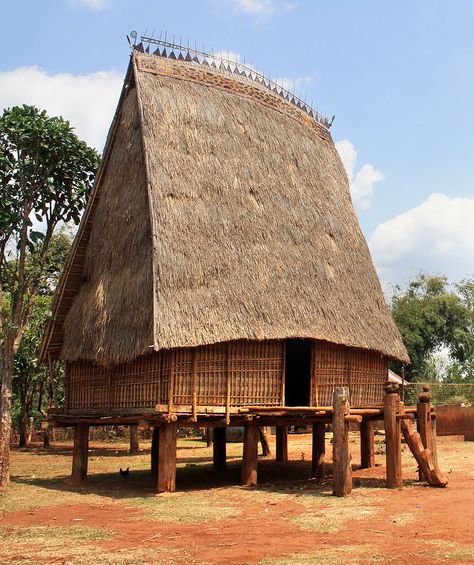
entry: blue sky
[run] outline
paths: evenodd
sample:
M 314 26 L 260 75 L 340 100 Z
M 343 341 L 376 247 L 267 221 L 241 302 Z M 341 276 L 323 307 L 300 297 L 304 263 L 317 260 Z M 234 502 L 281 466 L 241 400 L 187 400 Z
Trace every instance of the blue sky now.
M 331 132 L 352 180 L 353 198 L 379 272 L 385 284 L 404 282 L 421 270 L 458 279 L 474 273 L 474 72 L 474 2 L 470 0 L 357 0 L 183 0 L 179 3 L 156 0 L 23 0 L 19 2 L 0 0 L 2 15 L 0 30 L 5 50 L 0 62 L 0 107 L 27 102 L 46 107 L 50 113 L 63 113 L 90 144 L 102 145 L 128 61 L 129 51 L 125 36 L 133 29 L 158 35 L 163 31 L 215 51 L 226 50 L 240 55 L 270 76 L 291 80 L 295 89 L 328 114 L 337 116 Z

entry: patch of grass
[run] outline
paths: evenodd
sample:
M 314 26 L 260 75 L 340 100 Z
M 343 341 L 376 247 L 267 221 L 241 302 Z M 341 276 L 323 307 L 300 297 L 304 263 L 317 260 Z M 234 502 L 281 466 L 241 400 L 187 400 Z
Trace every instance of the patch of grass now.
M 320 549 L 317 553 L 312 555 L 294 554 L 282 557 L 270 558 L 266 558 L 257 565 L 344 565 L 361 563 L 362 558 L 364 563 L 372 561 L 374 562 L 379 561 L 380 556 L 373 553 L 373 549 L 369 546 L 365 545 L 359 546 L 341 546 L 337 548 L 329 549 Z
M 238 507 L 223 503 L 222 499 L 209 495 L 191 495 L 178 493 L 176 494 L 157 496 L 145 496 L 127 499 L 127 504 L 145 510 L 145 516 L 137 519 L 141 520 L 146 519 L 165 522 L 175 522 L 185 524 L 197 524 L 216 521 L 227 518 L 239 516 L 241 511 Z
M 391 519 L 392 523 L 399 526 L 404 526 L 415 523 L 417 520 L 416 512 L 406 512 L 396 515 L 392 516 Z
M 40 545 L 33 546 L 26 552 L 24 546 L 12 544 L 8 549 L 2 549 L 0 557 L 0 565 L 43 565 L 47 563 L 60 563 L 64 565 L 144 565 L 142 564 L 176 565 L 176 561 L 173 556 L 176 553 L 174 549 L 164 548 L 135 548 L 113 549 L 104 550 L 103 548 L 90 545 L 78 545 L 67 548 L 47 547 Z
M 316 531 L 320 533 L 337 533 L 344 529 L 347 522 L 355 520 L 362 520 L 370 518 L 377 514 L 378 509 L 373 507 L 359 507 L 345 508 L 337 511 L 332 507 L 322 509 L 317 512 L 306 512 L 292 519 L 302 530 L 309 531 Z
M 71 541 L 103 541 L 111 538 L 116 534 L 111 530 L 80 526 L 58 527 L 39 526 L 37 527 L 15 528 L 4 527 L 0 529 L 0 535 L 3 541 L 8 542 L 30 544 L 38 541 L 57 544 L 67 544 Z
M 428 555 L 433 559 L 441 561 L 454 561 L 465 562 L 474 560 L 474 545 L 464 545 L 457 543 L 444 540 L 426 540 L 425 543 L 430 545 L 433 547 L 428 551 L 423 553 Z

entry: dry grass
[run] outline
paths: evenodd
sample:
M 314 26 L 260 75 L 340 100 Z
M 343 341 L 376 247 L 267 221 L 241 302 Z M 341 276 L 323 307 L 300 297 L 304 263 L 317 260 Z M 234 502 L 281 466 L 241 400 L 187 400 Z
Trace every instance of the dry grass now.
M 303 513 L 292 520 L 299 525 L 302 530 L 329 534 L 337 533 L 345 529 L 348 523 L 354 521 L 363 520 L 371 518 L 377 514 L 378 509 L 373 507 L 359 507 L 345 508 L 335 512 L 334 507 L 330 507 L 314 512 L 309 512 Z
M 337 548 L 327 549 L 322 549 L 312 555 L 293 554 L 285 557 L 269 558 L 263 560 L 257 565 L 353 565 L 371 562 L 378 562 L 385 558 L 373 551 L 373 548 L 367 545 L 345 545 Z
M 115 531 L 102 528 L 95 528 L 80 526 L 56 527 L 42 526 L 36 527 L 11 528 L 5 527 L 0 528 L 0 536 L 3 542 L 11 542 L 19 544 L 28 544 L 41 542 L 41 544 L 54 545 L 68 545 L 73 541 L 99 541 L 109 539 L 115 535 Z

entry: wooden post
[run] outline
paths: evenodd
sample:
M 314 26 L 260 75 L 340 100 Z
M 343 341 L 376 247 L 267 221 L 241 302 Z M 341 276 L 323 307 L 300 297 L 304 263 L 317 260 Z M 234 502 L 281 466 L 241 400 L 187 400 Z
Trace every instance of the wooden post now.
M 241 483 L 246 486 L 253 486 L 257 484 L 257 473 L 258 451 L 258 426 L 256 421 L 251 421 L 245 425 L 244 432 L 243 457 L 242 468 Z
M 312 430 L 312 455 L 311 478 L 321 479 L 323 477 L 324 473 L 325 445 L 325 424 L 321 422 L 313 423 Z
M 397 417 L 400 406 L 399 388 L 397 384 L 393 383 L 387 383 L 384 388 L 385 389 L 384 406 L 384 419 L 386 450 L 386 466 L 387 488 L 396 488 L 402 486 L 401 446 L 401 426 L 400 421 Z
M 151 472 L 153 476 L 157 475 L 158 471 L 158 464 L 159 442 L 160 429 L 158 426 L 154 426 L 152 431 L 151 452 Z
M 74 479 L 83 480 L 87 478 L 88 462 L 89 434 L 89 425 L 80 423 L 75 426 L 73 454 L 72 471 L 72 476 Z
M 138 425 L 134 424 L 130 426 L 130 448 L 129 450 L 131 454 L 136 454 L 140 451 L 139 450 Z
M 351 456 L 349 449 L 349 423 L 345 418 L 349 413 L 349 390 L 345 387 L 334 389 L 333 398 L 333 471 L 334 476 L 333 487 L 333 495 L 341 497 L 350 494 L 352 489 L 352 479 Z
M 424 448 L 430 450 L 432 457 L 434 456 L 433 451 L 433 433 L 431 418 L 431 402 L 430 385 L 423 385 L 423 392 L 419 394 L 417 406 L 417 430 L 420 436 Z M 426 478 L 420 466 L 419 469 L 419 480 L 423 480 Z
M 221 470 L 225 469 L 226 465 L 226 427 L 215 427 L 214 430 L 213 453 L 213 465 L 216 470 Z
M 176 461 L 177 435 L 177 426 L 175 422 L 163 424 L 159 432 L 158 453 L 157 486 L 157 492 L 174 492 L 176 488 Z
M 262 449 L 262 454 L 265 458 L 271 455 L 271 452 L 267 436 L 264 428 L 259 426 L 258 431 L 259 435 L 259 439 Z
M 360 427 L 360 438 L 361 460 L 361 468 L 371 468 L 375 466 L 375 456 L 374 433 L 374 428 L 375 422 L 366 417 L 363 417 Z
M 286 426 L 276 426 L 276 462 L 288 462 L 288 430 Z

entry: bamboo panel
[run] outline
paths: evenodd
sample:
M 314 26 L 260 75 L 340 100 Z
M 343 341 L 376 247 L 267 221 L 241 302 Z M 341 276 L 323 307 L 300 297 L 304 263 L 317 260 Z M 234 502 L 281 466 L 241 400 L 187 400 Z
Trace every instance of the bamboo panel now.
M 313 358 L 313 370 L 312 403 L 322 406 L 331 405 L 333 392 L 336 387 L 348 387 L 350 392 L 350 401 L 352 406 L 361 406 L 381 404 L 383 400 L 383 385 L 387 379 L 387 359 L 376 352 L 337 345 L 319 341 L 314 344 L 315 350 Z
M 231 376 L 230 406 L 254 405 L 269 406 L 279 406 L 283 404 L 282 391 L 282 383 L 284 376 L 284 342 L 279 340 L 258 342 L 244 341 L 233 342 L 230 349 L 229 368 Z

